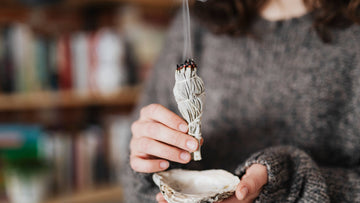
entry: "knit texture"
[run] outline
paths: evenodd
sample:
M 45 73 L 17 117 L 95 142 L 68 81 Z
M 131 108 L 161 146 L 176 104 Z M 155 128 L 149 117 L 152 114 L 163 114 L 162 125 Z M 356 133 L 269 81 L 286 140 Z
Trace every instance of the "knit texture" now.
M 202 29 L 202 52 L 195 57 L 195 61 L 198 65 L 198 74 L 204 81 L 206 89 L 206 98 L 202 122 L 202 134 L 205 141 L 202 149 L 203 161 L 193 162 L 185 165 L 171 164 L 171 168 L 206 169 L 224 169 L 242 176 L 251 164 L 258 163 L 266 165 L 268 172 L 268 182 L 255 202 L 360 202 L 360 26 L 355 25 L 343 30 L 332 30 L 333 43 L 324 45 L 311 27 L 312 21 L 310 14 L 299 18 L 274 22 L 259 19 L 253 27 L 259 38 L 220 36 L 215 35 L 203 28 L 197 22 L 193 22 L 193 30 Z M 134 115 L 138 118 L 138 110 L 149 103 L 158 103 L 178 113 L 172 91 L 175 81 L 173 76 L 177 63 L 181 63 L 183 43 L 181 16 L 177 16 L 170 30 L 165 47 L 146 86 L 142 99 Z M 127 166 L 124 180 L 125 190 L 125 201 L 130 203 L 155 202 L 155 195 L 160 190 L 152 183 L 151 174 L 142 174 L 134 172 Z

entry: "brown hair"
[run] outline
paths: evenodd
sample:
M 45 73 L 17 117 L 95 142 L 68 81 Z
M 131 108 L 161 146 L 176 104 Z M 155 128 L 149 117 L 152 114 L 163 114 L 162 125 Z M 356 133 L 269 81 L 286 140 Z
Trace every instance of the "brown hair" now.
M 194 6 L 196 16 L 211 30 L 216 33 L 234 35 L 252 35 L 251 28 L 253 23 L 258 16 L 261 10 L 269 0 L 208 0 L 204 3 L 196 2 Z M 355 23 L 360 24 L 360 0 L 303 0 L 306 7 L 312 11 L 313 21 L 313 25 L 319 37 L 325 42 L 331 42 L 331 36 L 329 30 L 331 28 L 345 28 Z

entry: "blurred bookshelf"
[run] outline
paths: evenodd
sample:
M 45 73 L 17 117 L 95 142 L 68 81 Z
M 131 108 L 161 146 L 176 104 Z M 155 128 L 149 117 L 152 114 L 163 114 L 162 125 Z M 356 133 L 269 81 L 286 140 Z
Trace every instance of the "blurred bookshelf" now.
M 114 202 L 118 202 L 122 200 L 122 191 L 123 191 L 121 187 L 107 187 L 103 188 L 99 188 L 99 189 L 82 192 L 70 196 L 66 196 L 51 200 L 51 199 L 46 201 L 45 203 L 62 203 L 66 202 L 77 203 L 93 203 Z
M 47 199 L 42 203 L 85 203 L 122 202 L 121 170 L 127 159 L 127 147 L 128 141 L 125 136 L 130 134 L 129 117 L 141 94 L 144 83 L 162 47 L 167 27 L 181 2 L 176 0 L 37 0 L 38 4 L 34 4 L 35 0 L 1 0 L 0 5 L 0 203 L 10 203 L 7 190 L 14 176 L 8 174 L 9 169 L 21 175 L 29 167 L 37 171 L 46 170 L 41 167 L 44 162 L 49 165 L 45 172 L 41 172 L 35 180 L 39 183 L 43 180 L 47 182 L 46 193 Z M 24 183 L 23 187 L 11 187 L 14 193 L 23 194 L 27 193 L 26 186 L 32 184 Z M 35 191 L 36 186 L 30 190 Z
M 85 7 L 94 6 L 105 6 L 110 5 L 114 6 L 123 5 L 133 5 L 147 11 L 161 13 L 167 15 L 171 14 L 175 9 L 177 9 L 181 2 L 181 0 L 75 0 L 58 0 L 58 3 L 44 4 L 36 5 L 35 7 L 37 10 L 53 12 L 62 11 L 66 10 L 66 13 L 74 13 Z M 0 23 L 10 21 L 16 20 L 24 22 L 30 20 L 34 12 L 33 8 L 30 8 L 23 4 L 19 3 L 19 0 L 2 0 L 0 10 Z
M 122 201 L 123 193 L 122 187 L 118 186 L 114 186 L 110 187 L 102 187 L 95 190 L 91 190 L 80 192 L 70 195 L 64 195 L 60 197 L 56 198 L 49 199 L 42 203 L 102 203 L 107 202 L 111 203 L 111 202 L 115 203 L 120 202 Z M 0 203 L 10 203 L 7 201 L 0 201 Z
M 61 1 L 58 1 L 60 2 L 56 5 L 73 7 L 76 6 L 80 6 L 99 3 L 129 3 L 144 6 L 158 7 L 171 8 L 180 4 L 182 0 L 130 0 L 75 0 L 77 1 L 69 0 L 65 0 Z M 3 2 L 2 4 L 6 6 L 15 8 L 16 7 L 20 7 L 24 6 L 20 4 L 16 1 L 12 0 L 2 0 Z
M 103 2 L 112 3 L 130 3 L 142 6 L 147 6 L 165 8 L 172 8 L 178 5 L 182 2 L 179 0 L 134 0 L 77 0 L 79 1 L 66 0 L 64 3 L 64 5 L 71 6 L 80 6 L 85 4 L 94 3 L 105 3 Z
M 136 103 L 141 92 L 141 85 L 137 86 L 133 86 L 123 87 L 114 93 L 109 94 L 105 95 L 99 94 L 87 94 L 81 95 L 74 91 L 49 91 L 26 93 L 20 94 L 0 95 L 0 111 L 22 111 L 37 110 L 52 109 L 75 108 L 83 108 L 87 106 L 115 106 L 125 106 L 132 107 Z

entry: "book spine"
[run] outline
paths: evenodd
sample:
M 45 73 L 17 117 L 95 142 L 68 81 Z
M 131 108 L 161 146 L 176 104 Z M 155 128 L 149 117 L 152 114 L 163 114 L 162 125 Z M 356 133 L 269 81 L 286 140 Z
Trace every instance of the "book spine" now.
M 72 36 L 71 45 L 72 51 L 71 49 L 72 57 L 72 66 L 73 70 L 72 71 L 73 77 L 72 77 L 74 84 L 73 86 L 79 94 L 83 95 L 88 93 L 89 84 L 88 83 L 89 62 L 88 53 L 87 53 L 89 48 L 88 45 L 88 36 L 84 33 L 77 33 Z
M 54 39 L 53 39 L 49 41 L 48 64 L 49 84 L 49 89 L 54 91 L 59 89 L 59 66 L 57 56 L 58 44 L 56 40 Z
M 14 90 L 14 66 L 12 58 L 12 54 L 11 37 L 11 28 L 12 27 L 6 26 L 2 32 L 2 42 L 1 67 L 2 73 L 1 71 L 0 80 L 2 89 L 4 93 L 12 93 Z
M 58 50 L 58 59 L 59 77 L 60 89 L 68 90 L 72 88 L 72 79 L 71 54 L 70 37 L 68 36 L 64 36 L 59 39 L 58 47 L 57 52 Z
M 40 90 L 44 90 L 48 89 L 49 85 L 49 74 L 48 65 L 49 53 L 48 44 L 47 40 L 41 37 L 37 37 L 35 41 L 35 61 L 36 77 L 38 81 L 38 85 Z

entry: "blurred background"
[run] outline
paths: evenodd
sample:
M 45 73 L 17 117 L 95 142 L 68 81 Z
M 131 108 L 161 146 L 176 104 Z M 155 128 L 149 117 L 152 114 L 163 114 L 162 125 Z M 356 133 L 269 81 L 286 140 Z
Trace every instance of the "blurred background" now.
M 166 30 L 180 2 L 175 0 L 0 0 L 0 203 L 56 203 L 70 202 L 75 203 L 101 203 L 122 202 L 122 189 L 120 177 L 122 162 L 126 161 L 125 142 L 124 135 L 129 134 L 128 118 L 141 93 L 142 85 L 153 65 L 162 46 Z

